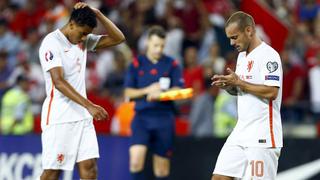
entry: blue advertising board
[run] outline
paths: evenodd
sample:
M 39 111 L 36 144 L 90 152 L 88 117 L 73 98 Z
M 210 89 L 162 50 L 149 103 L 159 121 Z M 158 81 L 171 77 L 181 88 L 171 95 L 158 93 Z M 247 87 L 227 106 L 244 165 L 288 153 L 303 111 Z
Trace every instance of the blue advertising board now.
M 195 180 L 210 179 L 214 168 L 215 163 L 221 148 L 226 139 L 185 137 L 181 138 L 177 137 L 175 143 L 171 165 L 170 180 Z M 28 136 L 0 136 L 0 180 L 33 180 L 37 178 L 41 172 L 41 139 L 39 135 L 32 135 Z M 320 180 L 320 139 L 284 139 L 284 144 L 279 161 L 277 180 L 300 179 L 311 179 Z M 98 180 L 131 180 L 129 172 L 128 154 L 129 142 L 128 138 L 98 135 L 100 151 L 100 159 L 98 160 L 99 176 Z M 145 166 L 145 171 L 146 179 L 154 179 L 152 172 L 152 156 L 148 153 Z M 60 179 L 64 180 L 79 179 L 76 167 L 74 172 L 64 172 Z
M 27 136 L 0 136 L 0 180 L 34 180 L 42 173 L 41 162 L 41 139 L 40 135 L 29 135 Z M 108 136 L 102 136 L 98 136 L 100 155 L 98 162 L 99 179 L 116 180 L 129 180 L 130 178 L 128 160 L 128 152 L 129 142 L 127 138 Z M 68 180 L 79 179 L 76 166 L 73 172 L 64 172 L 61 177 L 62 180 Z

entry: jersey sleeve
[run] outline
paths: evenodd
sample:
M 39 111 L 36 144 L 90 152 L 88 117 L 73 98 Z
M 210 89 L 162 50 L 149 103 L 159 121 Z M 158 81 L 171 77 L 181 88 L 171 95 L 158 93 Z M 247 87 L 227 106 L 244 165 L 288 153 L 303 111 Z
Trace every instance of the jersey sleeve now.
M 280 87 L 281 82 L 280 81 L 282 78 L 282 68 L 281 61 L 280 57 L 278 53 L 274 51 L 270 51 L 268 54 L 268 56 L 264 57 L 264 58 L 261 65 L 262 65 L 261 70 L 261 75 L 264 81 L 263 84 L 269 86 L 275 86 Z
M 183 88 L 184 86 L 184 80 L 182 76 L 182 69 L 177 60 L 174 60 L 172 63 L 172 69 L 170 74 L 171 84 L 170 86 L 173 87 L 179 87 Z
M 39 57 L 42 68 L 45 72 L 46 72 L 55 67 L 63 66 L 62 65 L 62 60 L 61 55 L 59 51 L 60 48 L 59 47 L 55 42 L 52 42 L 44 40 L 44 41 L 39 49 Z
M 102 35 L 89 34 L 87 37 L 86 43 L 86 47 L 88 51 L 94 51 L 96 46 L 97 45 L 99 41 L 102 36 Z

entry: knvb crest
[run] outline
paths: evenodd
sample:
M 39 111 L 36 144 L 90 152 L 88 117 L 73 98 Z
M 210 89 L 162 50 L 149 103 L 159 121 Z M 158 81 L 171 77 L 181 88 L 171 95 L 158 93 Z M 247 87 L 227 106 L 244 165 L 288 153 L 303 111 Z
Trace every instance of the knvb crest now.
M 248 60 L 247 68 L 248 72 L 250 72 L 253 66 L 254 61 L 250 60 L 249 62 Z
M 277 62 L 273 62 L 269 61 L 266 66 L 267 66 L 267 71 L 268 69 L 269 73 L 275 72 L 278 68 L 278 63 Z
M 63 154 L 57 154 L 57 159 L 56 159 L 59 164 L 63 164 L 65 160 L 65 155 Z

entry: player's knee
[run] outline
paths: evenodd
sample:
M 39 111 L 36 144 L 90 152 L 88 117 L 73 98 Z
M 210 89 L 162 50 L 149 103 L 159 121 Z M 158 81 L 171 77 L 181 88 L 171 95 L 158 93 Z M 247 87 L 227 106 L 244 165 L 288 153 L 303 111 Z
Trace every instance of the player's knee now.
M 169 176 L 169 172 L 170 174 L 169 169 L 170 168 L 164 167 L 160 168 L 155 168 L 154 171 L 154 175 L 157 177 L 161 177 L 159 178 L 164 177 L 165 177 Z
M 86 177 L 90 178 L 91 179 L 96 179 L 97 177 L 98 169 L 97 171 L 97 167 L 98 166 L 95 165 L 91 166 L 91 167 L 87 169 L 87 173 Z
M 98 172 L 96 163 L 93 161 L 89 161 L 87 162 L 81 166 L 80 171 L 80 175 L 81 179 L 96 179 L 97 177 Z
M 143 170 L 143 163 L 139 162 L 130 162 L 130 170 L 132 173 L 139 172 Z
M 211 180 L 233 180 L 233 178 L 225 176 L 214 174 L 213 173 Z
M 223 180 L 223 178 L 221 176 L 217 175 L 212 175 L 212 176 L 211 180 Z
M 41 176 L 40 175 L 40 180 L 57 180 L 59 179 L 60 171 L 54 170 L 44 170 Z

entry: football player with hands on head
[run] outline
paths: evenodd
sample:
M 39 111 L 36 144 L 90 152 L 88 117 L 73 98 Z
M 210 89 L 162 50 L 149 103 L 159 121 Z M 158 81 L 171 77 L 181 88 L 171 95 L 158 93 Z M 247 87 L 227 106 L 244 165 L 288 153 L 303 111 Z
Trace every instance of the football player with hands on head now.
M 49 33 L 43 40 L 39 49 L 39 56 L 44 75 L 47 95 L 42 107 L 41 121 L 42 135 L 42 165 L 43 170 L 40 180 L 58 179 L 62 170 L 73 170 L 75 164 L 77 164 L 79 171 L 80 179 L 97 179 L 97 165 L 96 160 L 99 156 L 98 142 L 92 120 L 103 120 L 108 119 L 108 113 L 101 106 L 94 104 L 86 98 L 85 75 L 87 56 L 87 51 L 93 51 L 116 45 L 124 41 L 125 37 L 119 29 L 105 16 L 97 9 L 89 6 L 85 3 L 80 2 L 75 4 L 68 23 L 61 28 Z M 93 30 L 97 25 L 97 19 L 108 33 L 105 35 L 98 35 L 92 34 Z

